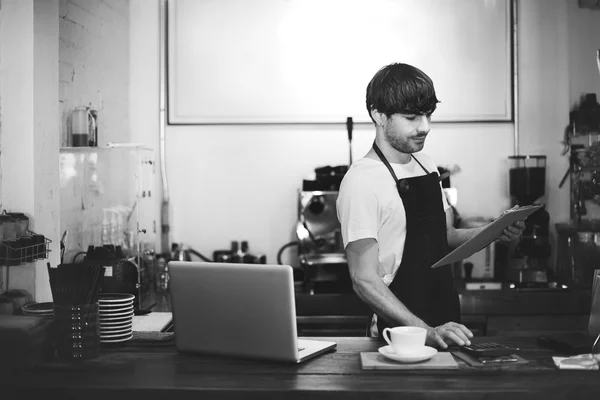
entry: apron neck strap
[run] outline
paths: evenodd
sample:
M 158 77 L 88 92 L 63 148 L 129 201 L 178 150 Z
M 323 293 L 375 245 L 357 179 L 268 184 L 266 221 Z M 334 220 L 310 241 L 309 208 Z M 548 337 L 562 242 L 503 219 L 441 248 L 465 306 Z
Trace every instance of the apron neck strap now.
M 419 165 L 425 172 L 427 174 L 429 174 L 429 172 L 418 160 L 418 159 L 411 154 L 411 156 Z
M 397 182 L 399 180 L 398 179 L 392 167 L 375 142 L 374 142 L 372 147 L 378 156 L 390 172 L 393 177 Z M 429 171 L 419 162 L 417 158 L 410 154 L 411 158 L 414 159 L 425 172 L 427 174 L 429 174 Z
M 391 174 L 395 181 L 399 181 L 395 173 L 390 164 L 379 148 L 375 142 L 373 144 L 373 148 L 377 155 L 387 168 Z

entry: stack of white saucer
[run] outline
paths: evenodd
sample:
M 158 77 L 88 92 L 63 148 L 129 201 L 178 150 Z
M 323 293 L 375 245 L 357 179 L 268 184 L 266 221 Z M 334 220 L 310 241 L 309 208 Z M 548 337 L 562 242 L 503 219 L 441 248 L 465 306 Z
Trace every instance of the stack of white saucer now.
M 132 329 L 134 312 L 134 302 L 135 296 L 131 294 L 121 293 L 101 293 L 98 300 L 99 308 L 100 339 L 101 343 L 120 343 L 125 342 L 131 339 L 133 335 Z

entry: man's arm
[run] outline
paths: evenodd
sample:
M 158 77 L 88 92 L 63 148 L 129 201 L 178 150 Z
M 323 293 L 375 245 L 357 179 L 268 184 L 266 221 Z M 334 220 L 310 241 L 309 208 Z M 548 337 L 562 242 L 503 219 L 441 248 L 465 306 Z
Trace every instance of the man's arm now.
M 478 227 L 472 228 L 462 228 L 458 229 L 453 226 L 453 212 L 451 208 L 445 210 L 446 214 L 447 238 L 449 248 L 453 249 L 459 246 L 481 231 L 485 226 Z
M 378 255 L 378 242 L 373 238 L 365 238 L 349 243 L 346 249 L 347 259 L 354 290 L 359 297 L 373 309 L 375 313 L 383 317 L 394 325 L 404 325 L 417 326 L 426 328 L 429 326 L 407 309 L 403 303 L 399 301 L 377 274 L 379 264 Z
M 469 338 L 474 335 L 464 326 L 453 322 L 448 323 L 438 327 L 431 327 L 411 312 L 391 291 L 377 274 L 379 264 L 378 255 L 379 250 L 377 241 L 373 238 L 366 238 L 348 243 L 346 250 L 347 259 L 355 293 L 377 314 L 391 322 L 392 326 L 402 325 L 423 327 L 427 329 L 427 344 L 447 349 L 446 339 L 459 345 L 470 344 Z
M 487 226 L 487 224 L 480 227 L 455 229 L 453 225 L 453 213 L 451 207 L 445 210 L 446 214 L 447 239 L 450 250 L 459 246 L 477 234 Z M 524 221 L 517 221 L 503 230 L 502 234 L 496 239 L 501 241 L 508 242 L 512 241 L 520 237 L 525 226 Z

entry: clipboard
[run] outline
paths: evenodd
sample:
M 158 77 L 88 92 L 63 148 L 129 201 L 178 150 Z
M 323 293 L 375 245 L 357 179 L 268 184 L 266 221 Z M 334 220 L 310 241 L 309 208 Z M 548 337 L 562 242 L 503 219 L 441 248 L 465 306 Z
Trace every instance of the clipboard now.
M 462 244 L 440 260 L 433 264 L 431 268 L 435 268 L 463 260 L 484 248 L 497 239 L 505 228 L 520 220 L 524 220 L 540 208 L 544 206 L 543 204 L 536 204 L 538 205 L 523 206 L 519 208 L 507 210 L 497 218 L 491 222 L 480 232 Z

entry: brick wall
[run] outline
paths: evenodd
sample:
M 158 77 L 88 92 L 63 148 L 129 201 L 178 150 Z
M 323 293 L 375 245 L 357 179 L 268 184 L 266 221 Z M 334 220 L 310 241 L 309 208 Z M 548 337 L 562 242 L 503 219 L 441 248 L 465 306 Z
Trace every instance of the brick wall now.
M 60 24 L 59 61 L 59 92 L 61 127 L 61 146 L 67 146 L 71 111 L 78 106 L 90 106 L 98 111 L 98 139 L 100 146 L 110 142 L 128 142 L 130 137 L 128 112 L 129 62 L 129 0 L 60 0 L 59 11 Z

